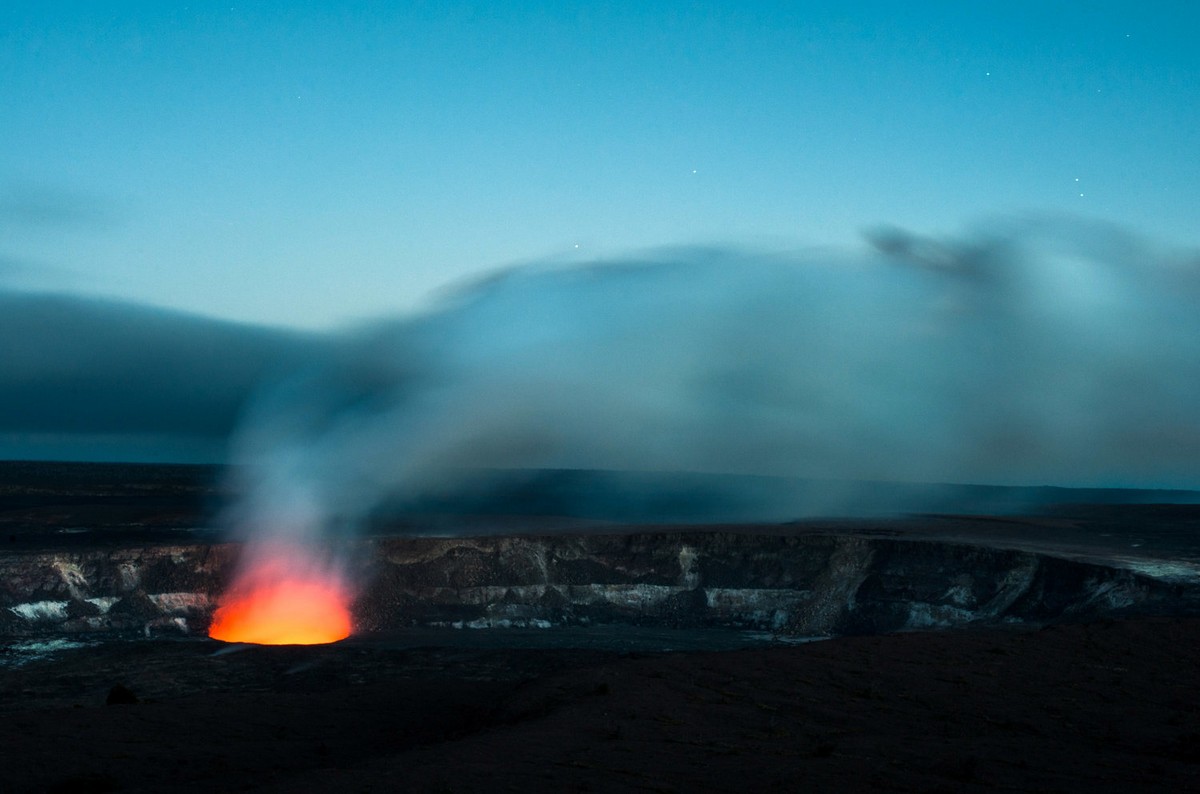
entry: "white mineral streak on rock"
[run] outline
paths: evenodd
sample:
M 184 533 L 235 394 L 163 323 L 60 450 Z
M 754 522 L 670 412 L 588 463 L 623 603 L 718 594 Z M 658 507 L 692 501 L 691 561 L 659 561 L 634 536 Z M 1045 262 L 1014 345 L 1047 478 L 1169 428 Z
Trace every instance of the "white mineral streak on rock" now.
M 81 642 L 64 639 L 50 639 L 19 642 L 7 647 L 7 653 L 0 657 L 0 666 L 16 667 L 31 662 L 47 658 L 58 652 L 62 651 L 94 646 L 99 643 L 91 642 Z
M 107 596 L 102 597 L 94 597 L 83 599 L 87 602 L 92 604 L 97 607 L 102 615 L 107 613 L 116 602 L 120 600 L 119 597 Z
M 502 600 L 511 593 L 512 597 L 522 602 L 537 600 L 545 593 L 546 585 L 533 585 L 494 586 L 490 585 L 458 588 L 433 588 L 420 590 L 422 594 L 430 596 L 436 602 L 446 601 L 474 605 L 488 605 Z
M 1085 591 L 1090 593 L 1085 603 L 1074 607 L 1078 609 L 1087 606 L 1101 605 L 1106 608 L 1118 609 L 1130 606 L 1141 600 L 1142 589 L 1132 582 L 1128 581 L 1115 580 L 1099 581 L 1095 579 L 1091 579 L 1085 583 Z
M 904 627 L 908 629 L 945 628 L 964 625 L 971 622 L 977 618 L 977 614 L 969 610 L 942 604 L 931 604 L 923 602 L 914 602 L 910 604 L 908 617 Z
M 946 591 L 941 598 L 955 606 L 965 608 L 973 608 L 977 603 L 972 589 L 973 581 L 969 575 L 964 574 L 956 577 L 951 585 Z
M 84 599 L 87 595 L 86 590 L 89 585 L 79 565 L 75 562 L 63 559 L 56 559 L 51 565 L 66 586 L 73 599 Z
M 122 562 L 118 569 L 121 577 L 122 589 L 126 591 L 133 590 L 137 588 L 140 582 L 140 571 L 138 566 L 133 562 Z
M 911 603 L 904 628 L 913 629 L 936 628 L 947 628 L 996 618 L 1008 610 L 1031 586 L 1039 568 L 1039 559 L 1032 555 L 1022 555 L 1015 566 L 1006 571 L 1000 581 L 996 594 L 983 605 L 978 604 L 973 592 L 969 575 L 959 575 L 941 597 L 942 603 L 933 603 L 917 601 Z
M 680 570 L 680 585 L 687 589 L 694 589 L 699 583 L 699 573 L 692 570 L 695 562 L 699 555 L 696 549 L 690 546 L 685 545 L 681 547 L 678 555 Z
M 456 629 L 528 628 L 547 629 L 554 625 L 549 621 L 540 619 L 518 620 L 486 618 L 480 618 L 469 621 L 437 622 L 428 624 L 435 627 L 448 627 Z
M 705 591 L 707 607 L 714 611 L 720 620 L 736 622 L 747 622 L 776 629 L 783 628 L 794 614 L 802 613 L 812 600 L 813 594 L 807 590 L 777 589 L 710 588 Z
M 813 599 L 804 608 L 801 625 L 797 627 L 802 633 L 815 634 L 830 634 L 838 621 L 845 613 L 855 611 L 855 594 L 870 572 L 875 553 L 871 543 L 859 538 L 839 538 L 830 555 L 828 563 L 812 584 Z
M 641 584 L 590 584 L 571 587 L 572 601 L 598 602 L 635 609 L 642 609 L 660 605 L 673 595 L 682 592 L 686 589 L 676 586 Z M 585 596 L 585 598 L 576 598 L 577 593 Z
M 811 596 L 811 592 L 786 589 L 732 588 L 707 588 L 705 592 L 707 605 L 710 609 L 727 610 L 741 610 L 771 604 L 808 600 Z
M 1200 581 L 1200 564 L 1179 560 L 1154 560 L 1118 557 L 1113 559 L 1111 563 L 1140 574 L 1170 582 L 1195 582 Z
M 67 618 L 68 601 L 40 601 L 19 604 L 9 608 L 11 612 L 26 620 L 33 622 L 46 621 L 61 621 Z
M 979 609 L 977 614 L 980 619 L 995 617 L 1005 613 L 1017 600 L 1028 591 L 1033 582 L 1039 567 L 1039 559 L 1030 553 L 1021 557 L 1017 565 L 1005 572 L 996 595 Z
M 174 592 L 170 593 L 148 594 L 148 598 L 158 609 L 167 614 L 173 615 L 198 613 L 207 611 L 212 605 L 212 599 L 204 593 L 184 592 Z

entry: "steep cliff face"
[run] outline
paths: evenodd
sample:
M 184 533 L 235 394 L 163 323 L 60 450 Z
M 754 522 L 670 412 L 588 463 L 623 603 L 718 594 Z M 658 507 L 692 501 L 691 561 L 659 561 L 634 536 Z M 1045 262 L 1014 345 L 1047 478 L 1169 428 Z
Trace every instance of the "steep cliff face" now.
M 213 545 L 153 545 L 101 550 L 26 552 L 0 556 L 0 634 L 153 631 L 192 632 L 206 627 L 223 585 L 233 570 L 237 549 L 230 544 Z
M 378 538 L 363 541 L 352 551 L 363 586 L 354 605 L 356 629 L 365 633 L 414 626 L 527 626 L 629 624 L 669 627 L 738 627 L 796 635 L 861 633 L 1006 622 L 1037 622 L 1135 612 L 1200 613 L 1200 585 L 1179 577 L 1154 576 L 1116 565 L 1104 565 L 1031 552 L 951 542 L 892 539 L 846 533 L 784 534 L 696 531 L 532 537 Z M 237 559 L 234 544 L 148 546 L 113 550 L 24 552 L 0 557 L 0 634 L 10 636 L 88 632 L 204 632 Z
M 1158 579 L 1124 569 L 1023 552 L 952 543 L 896 540 L 848 535 L 775 536 L 708 532 L 606 536 L 432 540 L 377 540 L 371 562 L 371 583 L 356 604 L 361 627 L 370 629 L 412 624 L 508 625 L 543 621 L 551 623 L 631 623 L 671 626 L 735 626 L 803 635 L 880 632 L 909 628 L 950 627 L 982 622 L 1033 621 L 1096 616 L 1123 610 L 1191 610 L 1198 602 L 1192 585 Z

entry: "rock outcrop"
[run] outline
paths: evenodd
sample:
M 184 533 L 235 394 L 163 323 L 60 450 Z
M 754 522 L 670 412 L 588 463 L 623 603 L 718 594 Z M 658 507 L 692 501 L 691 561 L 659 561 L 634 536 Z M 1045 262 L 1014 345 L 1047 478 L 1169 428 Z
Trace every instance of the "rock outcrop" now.
M 1200 583 L 1180 574 L 1158 575 L 1134 568 L 1032 551 L 929 539 L 905 539 L 850 532 L 722 531 L 699 528 L 691 531 L 641 531 L 605 534 L 463 537 L 380 537 L 361 540 L 352 550 L 353 566 L 362 585 L 353 608 L 357 632 L 377 632 L 416 626 L 490 627 L 619 624 L 668 627 L 724 627 L 760 630 L 795 636 L 874 633 L 907 629 L 1086 619 L 1119 614 L 1200 614 Z M 234 572 L 239 547 L 234 544 L 185 544 L 85 550 L 23 551 L 0 556 L 0 635 L 11 637 L 85 632 L 204 633 L 222 591 Z

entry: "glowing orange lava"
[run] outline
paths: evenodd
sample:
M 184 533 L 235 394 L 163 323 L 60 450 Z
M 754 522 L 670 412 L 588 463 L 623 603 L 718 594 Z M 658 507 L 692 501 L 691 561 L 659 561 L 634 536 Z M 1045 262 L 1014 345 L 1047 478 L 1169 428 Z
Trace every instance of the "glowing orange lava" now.
M 350 594 L 340 577 L 313 568 L 295 564 L 294 556 L 282 556 L 253 563 L 244 570 L 233 588 L 223 596 L 209 628 L 209 637 L 223 641 L 262 644 L 325 644 L 346 638 L 351 633 Z

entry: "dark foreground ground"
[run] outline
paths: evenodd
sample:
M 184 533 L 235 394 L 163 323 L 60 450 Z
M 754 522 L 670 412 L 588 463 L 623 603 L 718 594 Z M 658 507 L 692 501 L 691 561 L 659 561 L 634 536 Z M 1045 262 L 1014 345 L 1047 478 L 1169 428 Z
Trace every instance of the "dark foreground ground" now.
M 204 639 L 105 640 L 76 636 L 85 646 L 26 663 L 15 634 L 0 651 L 0 792 L 194 791 L 460 792 L 489 791 L 992 791 L 1107 792 L 1200 790 L 1200 619 L 1146 617 L 1034 629 L 995 629 L 843 638 L 797 646 L 721 652 L 621 653 L 610 639 L 589 648 L 412 647 L 413 642 L 367 636 L 326 647 L 235 648 Z M 209 521 L 221 498 L 216 469 L 4 463 L 0 468 L 0 544 L 8 553 L 219 540 Z M 1039 499 L 1074 503 L 1023 516 L 940 515 L 850 526 L 858 534 L 1035 549 L 1065 556 L 1147 563 L 1200 564 L 1200 508 L 1184 504 L 1090 503 L 1097 494 L 1053 493 Z M 494 533 L 560 521 L 553 501 L 532 519 L 492 512 L 453 520 Z M 775 527 L 784 533 L 844 531 L 846 522 Z M 642 509 L 648 521 L 673 518 L 679 501 L 671 502 Z M 125 687 L 137 702 L 106 704 L 116 684 Z M 573 495 L 584 486 L 568 478 L 557 490 Z M 989 491 L 970 498 L 995 501 L 1005 494 Z M 583 516 L 611 524 L 612 514 Z
M 845 638 L 788 648 L 642 655 L 573 650 L 394 649 L 365 638 L 327 647 L 250 648 L 235 652 L 211 640 L 105 643 L 0 672 L 0 791 L 433 791 L 1046 791 L 1200 791 L 1200 620 L 1154 618 L 1027 630 L 966 631 Z M 106 706 L 111 687 L 120 682 L 140 701 Z

